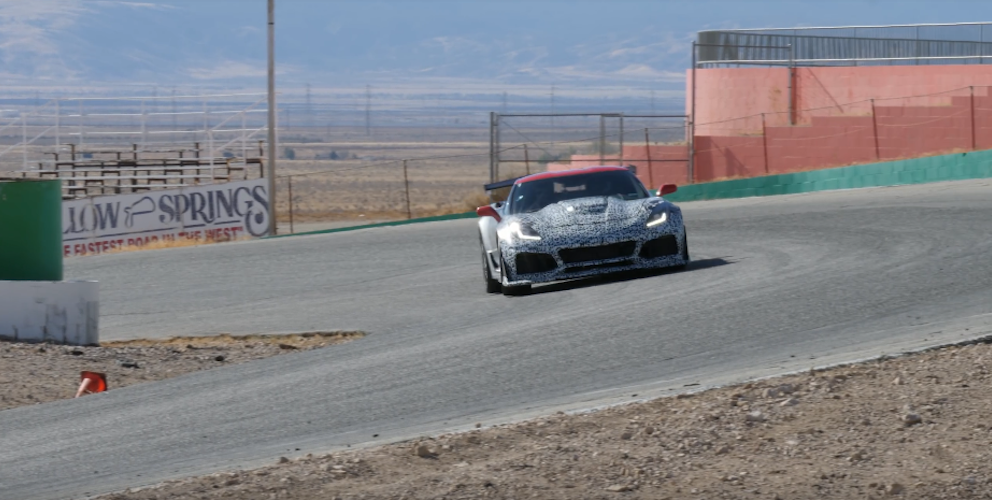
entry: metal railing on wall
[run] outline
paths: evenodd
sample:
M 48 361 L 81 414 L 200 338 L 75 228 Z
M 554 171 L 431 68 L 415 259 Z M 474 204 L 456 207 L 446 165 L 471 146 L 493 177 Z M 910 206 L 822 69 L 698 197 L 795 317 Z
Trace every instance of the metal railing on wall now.
M 802 65 L 878 65 L 937 64 L 952 61 L 963 63 L 983 63 L 992 56 L 992 23 L 950 23 L 942 24 L 756 29 L 699 31 L 696 43 L 701 45 L 697 61 L 700 68 L 742 65 L 784 65 L 788 63 Z M 787 45 L 793 47 L 791 57 L 787 60 L 773 48 Z

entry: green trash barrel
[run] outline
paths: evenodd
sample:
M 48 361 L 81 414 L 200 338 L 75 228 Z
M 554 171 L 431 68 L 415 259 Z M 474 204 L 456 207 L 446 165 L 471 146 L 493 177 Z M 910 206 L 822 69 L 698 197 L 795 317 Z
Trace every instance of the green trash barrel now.
M 61 181 L 57 180 L 0 180 L 0 280 L 62 281 L 63 275 Z

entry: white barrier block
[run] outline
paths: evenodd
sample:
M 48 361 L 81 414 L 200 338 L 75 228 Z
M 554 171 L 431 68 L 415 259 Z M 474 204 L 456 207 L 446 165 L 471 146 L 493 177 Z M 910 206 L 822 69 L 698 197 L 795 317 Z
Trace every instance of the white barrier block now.
M 65 281 L 61 282 L 39 281 L 0 281 L 0 338 L 24 342 L 50 342 L 75 345 L 98 345 L 98 281 Z

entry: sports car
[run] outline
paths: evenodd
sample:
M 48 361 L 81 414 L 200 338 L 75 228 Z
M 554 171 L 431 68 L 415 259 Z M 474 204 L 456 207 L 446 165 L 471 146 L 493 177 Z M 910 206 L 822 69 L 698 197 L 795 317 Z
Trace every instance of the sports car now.
M 654 197 L 630 170 L 624 167 L 600 166 L 581 169 L 534 174 L 514 179 L 506 201 L 477 208 L 483 275 L 487 292 L 511 295 L 527 291 L 534 284 L 629 270 L 687 266 L 690 260 L 686 232 L 680 208 L 660 197 L 677 190 L 674 184 L 663 185 Z

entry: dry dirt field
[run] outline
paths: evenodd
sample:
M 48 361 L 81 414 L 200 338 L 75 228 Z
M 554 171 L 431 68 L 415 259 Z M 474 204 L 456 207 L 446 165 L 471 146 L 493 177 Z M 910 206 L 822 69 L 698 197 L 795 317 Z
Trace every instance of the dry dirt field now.
M 977 343 L 792 375 L 579 414 L 558 414 L 520 423 L 489 427 L 484 421 L 472 432 L 437 436 L 382 447 L 338 452 L 320 456 L 286 457 L 258 470 L 230 470 L 202 477 L 188 478 L 98 497 L 102 500 L 187 499 L 522 499 L 526 498 L 579 499 L 752 499 L 992 498 L 992 425 L 988 418 L 992 405 L 988 395 L 992 385 L 992 345 Z M 1 347 L 6 388 L 15 380 L 37 380 L 43 386 L 50 379 L 21 377 L 51 364 L 52 357 L 79 363 L 88 356 L 61 353 L 74 348 L 32 345 L 25 347 L 6 344 Z M 183 339 L 138 361 L 149 367 L 182 356 L 199 357 L 200 348 L 180 355 Z M 46 394 L 42 387 L 30 387 L 35 394 Z
M 165 379 L 192 372 L 254 360 L 300 350 L 308 350 L 349 341 L 363 336 L 358 332 L 327 332 L 309 334 L 200 337 L 179 337 L 163 341 L 150 341 L 140 340 L 102 343 L 100 347 L 80 347 L 46 344 L 37 344 L 0 341 L 0 410 L 70 398 L 74 396 L 79 385 L 81 370 L 106 373 L 109 389 Z
M 411 217 L 420 217 L 468 211 L 487 201 L 482 186 L 489 181 L 488 130 L 482 128 L 412 129 L 379 129 L 370 137 L 357 132 L 347 133 L 341 132 L 329 138 L 303 133 L 285 134 L 282 139 L 282 150 L 292 149 L 295 160 L 281 159 L 278 164 L 279 178 L 277 189 L 281 196 L 276 205 L 280 222 L 287 222 L 289 217 L 289 175 L 292 179 L 294 221 L 300 222 L 354 220 L 360 217 L 389 220 L 407 218 L 405 185 L 402 159 L 414 159 L 407 162 L 407 180 L 409 184 Z M 508 164 L 501 169 L 501 177 L 524 175 L 527 165 Z M 535 171 L 540 168 L 536 161 L 530 166 Z M 327 159 L 332 152 L 341 159 Z

